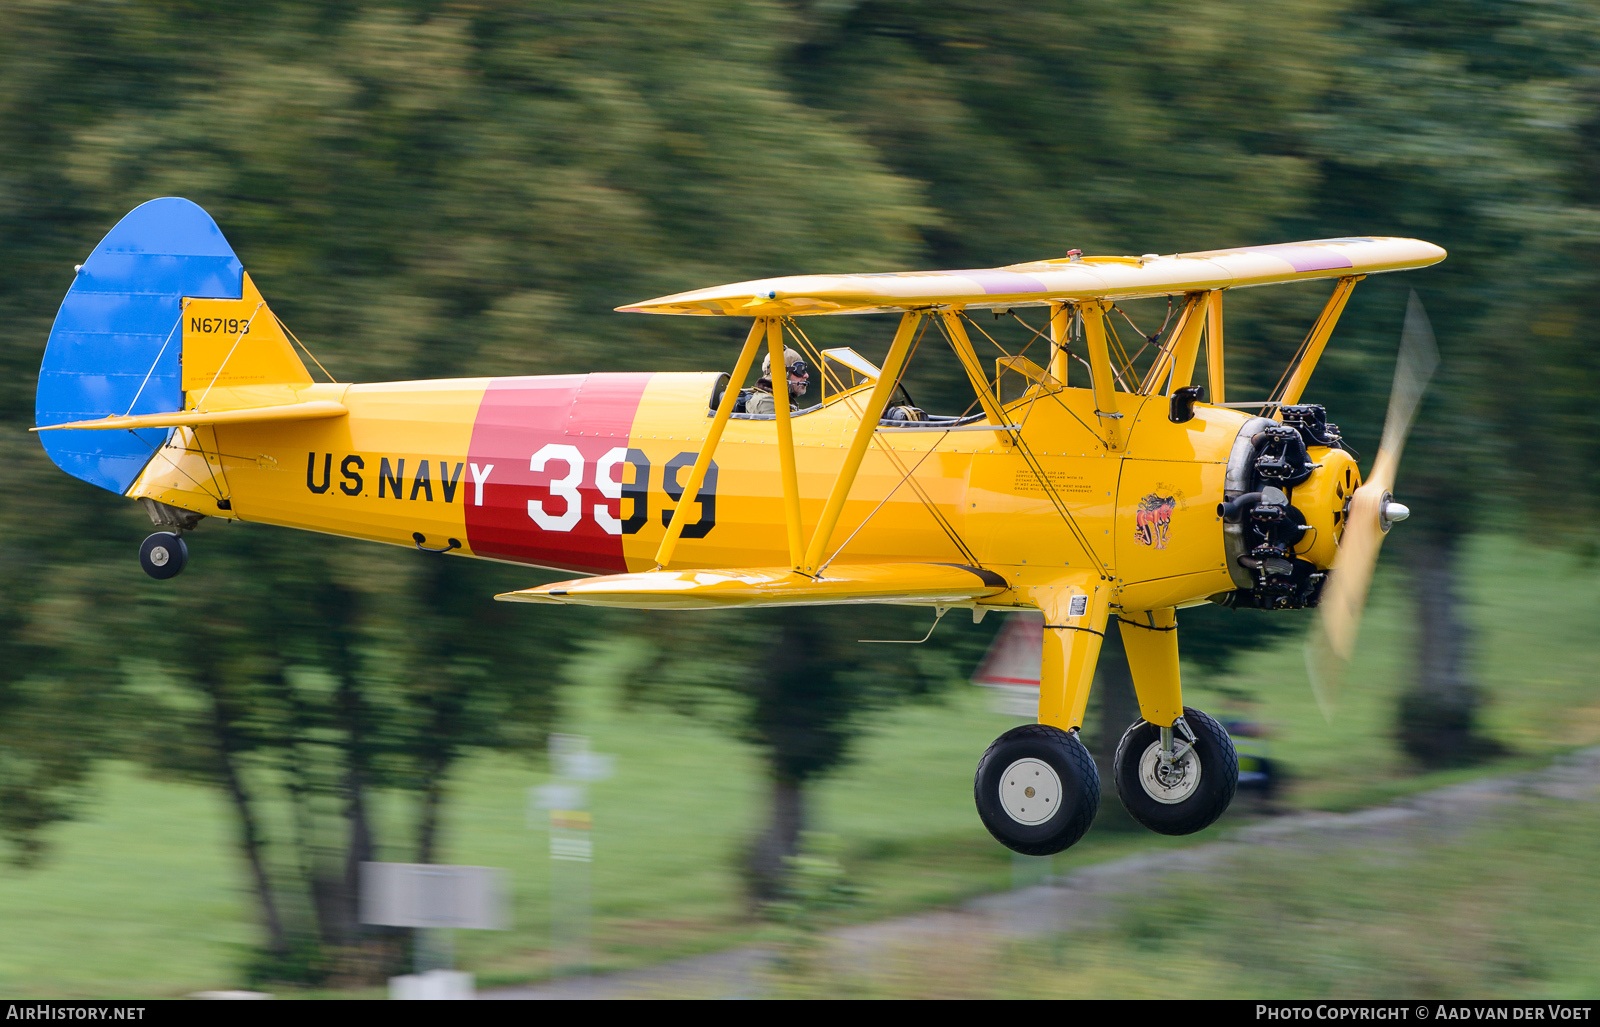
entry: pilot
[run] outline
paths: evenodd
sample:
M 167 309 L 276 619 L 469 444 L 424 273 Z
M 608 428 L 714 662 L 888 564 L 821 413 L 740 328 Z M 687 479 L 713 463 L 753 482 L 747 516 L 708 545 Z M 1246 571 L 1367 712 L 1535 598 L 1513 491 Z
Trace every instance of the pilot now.
M 770 353 L 763 359 L 762 376 L 744 400 L 744 413 L 757 415 L 776 415 L 771 369 Z M 808 389 L 809 375 L 806 363 L 794 350 L 786 348 L 784 353 L 791 410 L 795 408 Z

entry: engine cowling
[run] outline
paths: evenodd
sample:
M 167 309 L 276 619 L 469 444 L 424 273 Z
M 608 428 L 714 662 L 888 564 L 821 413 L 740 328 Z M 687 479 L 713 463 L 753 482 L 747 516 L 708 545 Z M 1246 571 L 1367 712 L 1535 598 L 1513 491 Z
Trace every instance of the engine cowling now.
M 1328 424 L 1321 406 L 1303 405 L 1283 408 L 1284 422 L 1255 417 L 1242 426 L 1229 457 L 1223 502 L 1219 506 L 1229 570 L 1237 589 L 1212 599 L 1224 605 L 1266 609 L 1294 609 L 1317 605 L 1326 574 L 1337 554 L 1351 497 L 1361 481 L 1354 457 L 1344 447 L 1336 426 Z
M 1293 491 L 1296 505 L 1303 513 L 1310 530 L 1297 549 L 1297 556 L 1312 563 L 1320 570 L 1327 570 L 1332 566 L 1344 528 L 1351 498 L 1362 480 L 1355 458 L 1343 450 L 1324 447 L 1311 447 L 1308 454 L 1317 466 L 1311 476 Z

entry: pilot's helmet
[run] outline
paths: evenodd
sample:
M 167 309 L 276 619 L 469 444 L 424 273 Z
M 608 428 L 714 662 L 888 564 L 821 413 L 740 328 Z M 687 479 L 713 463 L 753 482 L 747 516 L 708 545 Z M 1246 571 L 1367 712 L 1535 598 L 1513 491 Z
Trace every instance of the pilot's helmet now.
M 805 392 L 809 382 L 809 370 L 805 362 L 797 352 L 789 348 L 784 349 L 784 358 L 790 391 L 796 394 Z M 763 378 L 771 379 L 771 360 L 770 352 L 763 358 L 762 373 Z

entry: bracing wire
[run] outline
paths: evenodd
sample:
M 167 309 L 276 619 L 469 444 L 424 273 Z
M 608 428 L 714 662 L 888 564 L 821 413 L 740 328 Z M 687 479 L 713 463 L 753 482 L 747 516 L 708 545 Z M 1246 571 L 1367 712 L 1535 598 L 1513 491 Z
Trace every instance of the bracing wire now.
M 166 458 L 173 469 L 186 478 L 203 494 L 214 500 L 220 501 L 221 496 L 212 494 L 200 481 L 184 470 L 177 460 Z M 153 456 L 160 456 L 159 449 L 168 448 L 166 443 L 158 448 L 140 437 L 137 432 L 130 429 L 129 433 L 142 442 L 151 450 Z M 211 468 L 209 457 L 203 450 L 191 450 L 184 446 L 181 452 L 202 456 L 206 463 L 208 472 Z M 198 430 L 191 430 L 197 443 L 198 445 Z M 215 474 L 211 480 L 216 481 Z
M 1021 436 L 1020 430 L 1016 435 L 1017 447 L 1041 487 L 1087 556 L 1094 562 L 1099 573 L 1104 576 L 1109 576 L 1106 566 L 1088 538 L 1071 514 L 1070 510 L 1051 484 L 1043 467 Z
M 1045 394 L 1050 396 L 1056 403 L 1085 429 L 1100 445 L 1104 446 L 1104 442 L 1100 437 L 1097 431 L 1085 422 L 1081 418 L 1056 396 L 1054 392 L 1046 391 Z M 970 325 L 977 330 L 1003 353 L 1006 352 L 1002 346 L 988 335 L 979 324 L 963 313 L 963 319 Z M 1022 322 L 1020 318 L 1016 318 L 1026 328 L 1031 328 L 1026 322 Z M 1082 358 L 1070 353 L 1069 349 L 1069 355 L 1072 355 L 1082 363 Z M 1025 352 L 1027 347 L 1023 347 Z M 1085 363 L 1086 368 L 1089 366 Z M 999 398 L 997 393 L 996 398 Z
M 1134 392 L 1127 385 L 1123 378 L 1122 372 L 1127 371 L 1131 378 L 1132 366 L 1112 322 L 1108 319 L 1104 322 L 1109 338 L 1108 353 L 1123 364 L 1120 370 L 1116 365 L 1116 361 L 1113 361 L 1112 372 L 1116 382 L 1124 392 Z
M 836 560 L 882 506 L 888 502 L 901 486 L 909 482 L 912 490 L 938 526 L 964 558 L 976 564 L 976 556 L 932 500 L 912 477 L 915 471 L 950 433 L 946 431 L 910 469 L 890 445 L 880 445 L 880 450 L 902 475 L 901 479 L 835 551 L 819 567 L 818 574 Z M 927 328 L 928 319 L 924 319 L 902 366 L 902 373 L 919 347 Z M 847 406 L 859 420 L 864 419 L 864 411 L 856 401 L 856 396 L 844 396 Z M 874 433 L 873 442 L 879 441 Z
M 125 412 L 124 416 L 129 416 L 151 377 L 172 338 L 173 334 L 178 330 L 182 323 L 184 314 L 181 308 L 178 318 L 173 325 L 139 387 Z
M 1172 362 L 1177 336 L 1175 332 L 1166 337 L 1159 345 L 1155 356 L 1140 385 L 1140 393 L 1146 395 L 1158 394 L 1165 391 L 1164 381 L 1169 381 L 1174 370 Z M 1171 319 L 1171 302 L 1169 297 L 1169 308 L 1168 317 L 1153 338 L 1158 340 L 1166 331 Z
M 911 468 L 903 473 L 900 479 L 885 495 L 867 516 L 818 568 L 819 575 L 840 556 L 850 543 L 894 495 L 902 485 L 906 484 L 914 473 L 949 435 L 948 431 L 943 433 Z M 946 533 L 965 557 L 974 562 L 976 558 L 959 538 L 948 531 Z M 884 452 L 893 452 L 886 448 Z
M 954 342 L 942 318 L 938 318 L 938 329 L 945 340 L 954 350 Z M 981 398 L 975 393 L 974 398 L 958 417 L 964 418 L 973 412 L 974 408 L 981 405 Z M 988 379 L 984 379 L 985 386 L 992 394 L 993 390 L 988 388 L 991 384 Z M 995 397 L 998 406 L 998 396 Z
M 782 323 L 790 338 L 794 340 L 802 353 L 815 364 L 819 372 L 819 400 L 825 395 L 825 385 L 830 378 L 839 395 L 847 391 L 838 377 L 832 374 L 818 347 L 808 338 L 792 317 L 782 318 Z
M 195 409 L 200 409 L 209 395 L 216 382 L 252 325 L 254 320 L 264 306 L 264 302 L 258 302 L 257 307 L 252 313 L 244 328 L 240 331 L 228 353 L 218 366 L 200 399 L 195 405 Z
M 923 638 L 917 639 L 858 639 L 862 643 L 893 644 L 921 644 L 927 642 L 942 620 L 942 618 L 950 608 L 946 606 L 937 606 L 935 610 L 935 621 Z
M 1023 430 L 1033 406 L 1031 402 L 1022 423 L 1013 435 L 1017 447 L 1046 495 L 1085 553 L 1095 564 L 1102 575 L 1107 573 L 1106 567 L 1086 535 L 1072 516 L 1070 510 L 1055 489 L 1037 458 L 1023 438 Z M 1040 394 L 1049 395 L 1097 440 L 1104 445 L 1098 433 L 1086 424 L 1052 392 L 1041 388 L 1033 399 L 1036 404 Z M 963 312 L 963 319 L 1004 353 L 1005 349 L 982 329 L 979 325 Z M 1039 337 L 1037 330 L 1029 345 Z M 1017 318 L 1025 327 L 1030 327 Z
M 1311 341 L 1317 333 L 1328 313 L 1326 305 L 1313 323 L 1298 347 L 1293 357 L 1286 366 L 1274 388 L 1269 395 L 1271 400 L 1279 400 L 1288 381 L 1292 374 L 1299 365 L 1308 351 Z M 1336 289 L 1340 286 L 1336 284 Z
M 326 369 L 312 352 L 289 328 L 282 319 L 273 311 L 273 316 L 281 328 L 288 336 L 312 361 L 328 379 L 330 383 L 335 383 L 336 379 Z
M 1119 307 L 1113 307 L 1144 341 L 1138 351 L 1129 359 L 1127 369 L 1131 379 L 1136 371 L 1135 365 L 1144 352 L 1164 333 L 1170 320 L 1171 310 L 1171 302 L 1169 297 L 1168 317 L 1163 321 L 1161 328 L 1153 335 L 1145 335 L 1139 327 L 1126 312 Z M 1160 350 L 1158 346 L 1158 356 Z

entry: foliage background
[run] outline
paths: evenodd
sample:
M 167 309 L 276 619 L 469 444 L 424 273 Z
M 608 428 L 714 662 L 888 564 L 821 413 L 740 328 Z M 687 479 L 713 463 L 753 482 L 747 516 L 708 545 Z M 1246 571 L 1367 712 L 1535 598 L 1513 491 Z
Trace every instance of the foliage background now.
M 152 592 L 132 561 L 143 513 L 54 471 L 26 431 L 42 343 L 73 266 L 121 214 L 152 195 L 186 195 L 211 211 L 278 312 L 342 380 L 722 366 L 739 329 L 712 319 L 621 318 L 614 305 L 695 285 L 807 270 L 985 266 L 1065 252 L 1139 253 L 1365 233 L 1428 237 L 1452 251 L 1438 269 L 1360 287 L 1312 389 L 1366 454 L 1374 451 L 1405 292 L 1414 284 L 1432 312 L 1445 363 L 1401 480 L 1417 514 L 1389 556 L 1414 573 L 1419 629 L 1417 683 L 1395 716 L 1419 759 L 1466 752 L 1478 718 L 1470 631 L 1453 607 L 1460 539 L 1490 525 L 1593 554 L 1600 465 L 1593 400 L 1600 368 L 1587 328 L 1595 312 L 1600 13 L 1567 0 L 1079 2 L 668 0 L 659 3 L 269 2 L 248 5 L 14 0 L 0 7 L 0 446 L 11 483 L 0 498 L 8 544 L 0 558 L 0 828 L 19 861 L 42 859 L 49 825 L 73 813 L 98 759 L 126 757 L 161 773 L 225 785 L 231 757 L 252 789 L 291 798 L 303 817 L 274 864 L 285 925 L 275 959 L 312 937 L 312 963 L 353 944 L 350 883 L 364 793 L 398 788 L 417 800 L 406 844 L 427 857 L 452 768 L 465 752 L 536 753 L 562 714 L 554 666 L 573 645 L 623 634 L 671 651 L 643 622 L 534 613 L 509 626 L 481 600 L 530 576 L 507 568 L 426 564 L 413 555 L 247 527 L 206 526 L 203 558 L 168 592 Z M 1230 375 L 1238 395 L 1270 386 L 1322 297 L 1310 289 L 1229 297 Z M 1213 668 L 1290 622 L 1198 613 L 1188 646 Z M 884 326 L 843 318 L 818 331 L 871 352 Z M 895 700 L 871 692 L 841 708 L 839 758 L 868 709 Z M 682 699 L 664 670 L 660 702 Z M 917 383 L 942 398 L 954 378 Z

